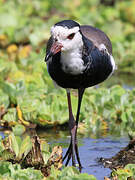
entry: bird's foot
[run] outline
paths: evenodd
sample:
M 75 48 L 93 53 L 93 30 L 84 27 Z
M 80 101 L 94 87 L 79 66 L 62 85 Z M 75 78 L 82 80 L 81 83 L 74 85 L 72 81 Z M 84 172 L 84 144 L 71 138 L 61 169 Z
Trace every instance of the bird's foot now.
M 82 166 L 80 160 L 78 149 L 76 134 L 76 125 L 71 131 L 71 139 L 69 147 L 63 159 L 63 162 L 67 157 L 67 160 L 65 164 L 67 166 L 71 158 L 72 160 L 72 165 L 75 167 L 77 167 L 76 161 L 77 159 L 79 170 L 81 173 Z M 76 160 L 75 158 L 76 155 Z
M 71 159 L 72 157 L 72 164 L 74 167 L 78 167 L 80 172 L 81 172 L 82 168 L 82 167 L 79 156 L 78 150 L 78 146 L 76 144 L 75 148 L 75 152 L 72 151 L 72 145 L 70 142 L 70 145 L 63 159 L 63 161 L 67 158 L 65 165 L 66 167 Z M 77 166 L 75 158 L 73 158 L 74 155 L 73 154 L 75 153 L 77 160 L 78 164 Z

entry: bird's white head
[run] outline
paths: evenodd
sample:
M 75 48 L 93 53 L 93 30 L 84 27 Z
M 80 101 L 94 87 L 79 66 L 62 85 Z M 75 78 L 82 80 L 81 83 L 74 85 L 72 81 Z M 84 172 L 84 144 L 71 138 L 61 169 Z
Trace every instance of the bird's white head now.
M 80 25 L 74 21 L 70 20 L 66 20 L 59 22 L 54 25 L 51 29 L 51 35 L 53 39 L 52 50 L 54 53 L 54 54 L 60 51 L 63 52 L 71 51 L 75 49 L 80 49 L 83 45 L 82 35 L 80 31 Z
M 65 26 L 66 27 L 60 26 L 53 26 L 51 29 L 51 34 L 53 38 L 57 43 L 61 45 L 61 51 L 67 51 L 78 48 L 82 47 L 83 43 L 82 38 L 82 36 L 79 30 L 79 27 L 74 27 L 70 29 L 69 28 Z

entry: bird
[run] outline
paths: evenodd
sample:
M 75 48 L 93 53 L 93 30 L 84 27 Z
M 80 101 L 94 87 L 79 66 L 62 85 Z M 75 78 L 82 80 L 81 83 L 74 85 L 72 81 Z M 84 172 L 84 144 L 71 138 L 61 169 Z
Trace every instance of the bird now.
M 114 59 L 112 55 L 112 45 L 110 40 L 108 36 L 104 32 L 97 28 L 89 25 L 81 25 L 77 22 L 73 20 L 63 20 L 58 22 L 52 26 L 50 31 L 51 35 L 47 43 L 45 61 L 47 65 L 47 69 L 50 76 L 54 83 L 62 88 L 66 89 L 67 98 L 69 115 L 69 129 L 71 137 L 70 144 L 63 158 L 63 163 L 66 159 L 66 167 L 72 159 L 72 165 L 77 167 L 76 161 L 77 161 L 80 172 L 83 167 L 80 160 L 77 139 L 77 132 L 79 117 L 82 101 L 83 96 L 86 88 L 94 86 L 102 82 L 112 75 L 115 69 L 116 69 L 116 65 Z M 78 95 L 78 105 L 77 110 L 76 117 L 74 117 L 72 109 L 71 94 L 71 89 L 77 89 Z

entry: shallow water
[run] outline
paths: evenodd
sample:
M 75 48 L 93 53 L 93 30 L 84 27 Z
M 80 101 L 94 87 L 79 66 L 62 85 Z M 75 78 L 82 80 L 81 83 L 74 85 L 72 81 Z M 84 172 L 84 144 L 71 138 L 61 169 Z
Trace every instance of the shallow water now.
M 97 161 L 102 157 L 107 158 L 109 158 L 113 156 L 124 147 L 128 144 L 128 137 L 117 137 L 112 135 L 108 135 L 108 137 L 102 137 L 97 139 L 93 139 L 89 137 L 78 137 L 79 149 L 80 158 L 82 163 L 83 168 L 82 171 L 84 173 L 92 174 L 99 180 L 103 180 L 105 175 L 106 176 L 109 177 L 110 175 L 111 170 L 107 168 L 104 168 L 102 164 Z M 70 137 L 65 135 L 69 135 L 68 131 L 60 132 L 55 134 L 53 130 L 53 134 L 50 135 L 50 140 L 48 137 L 48 142 L 53 145 L 61 145 L 63 148 L 63 155 L 64 155 L 66 151 L 70 141 Z M 43 132 L 43 131 L 39 133 L 39 135 L 46 138 L 45 136 L 46 136 Z M 63 137 L 61 139 L 59 135 L 60 133 Z M 48 135 L 51 133 L 47 132 Z

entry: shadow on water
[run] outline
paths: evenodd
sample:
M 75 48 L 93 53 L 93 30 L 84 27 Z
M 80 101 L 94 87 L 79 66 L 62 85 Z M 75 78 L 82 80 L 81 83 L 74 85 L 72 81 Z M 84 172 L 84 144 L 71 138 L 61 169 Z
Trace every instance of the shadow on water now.
M 109 158 L 113 156 L 118 152 L 124 147 L 128 144 L 129 141 L 127 136 L 122 137 L 118 136 L 115 135 L 115 136 L 107 134 L 109 135 L 105 137 L 95 138 L 87 137 L 80 135 L 78 135 L 79 152 L 81 160 L 83 167 L 82 172 L 90 174 L 93 174 L 96 178 L 100 180 L 104 179 L 104 175 L 105 176 L 109 177 L 110 175 L 111 170 L 107 168 L 104 168 L 102 164 L 98 162 L 101 157 L 108 158 Z M 60 131 L 62 130 L 54 131 L 50 130 L 44 131 L 39 130 L 38 133 L 39 136 L 43 138 L 43 137 L 47 139 L 47 140 L 52 146 L 57 145 L 61 145 L 63 148 L 63 155 L 64 155 L 68 147 L 70 140 L 70 138 L 68 130 Z

